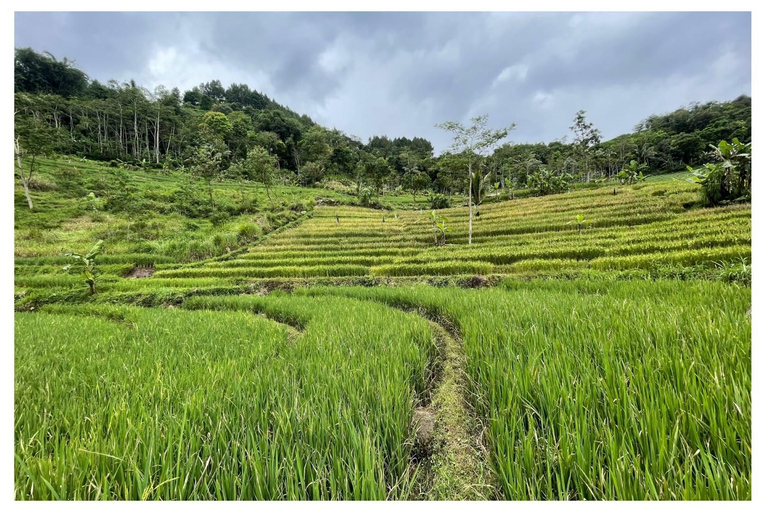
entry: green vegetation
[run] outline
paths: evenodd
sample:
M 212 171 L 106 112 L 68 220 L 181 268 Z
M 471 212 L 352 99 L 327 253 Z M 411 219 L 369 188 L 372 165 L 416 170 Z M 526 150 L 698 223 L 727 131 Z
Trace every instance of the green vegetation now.
M 735 137 L 732 142 L 722 141 L 716 146 L 711 146 L 717 163 L 705 163 L 701 169 L 694 170 L 689 165 L 688 169 L 692 174 L 693 181 L 701 185 L 703 198 L 706 204 L 710 206 L 735 201 L 742 201 L 749 200 L 751 193 L 751 143 L 743 144 Z
M 406 211 L 385 215 L 387 221 L 382 223 L 381 214 L 357 208 L 344 207 L 324 208 L 297 227 L 280 233 L 247 251 L 227 260 L 198 266 L 158 271 L 156 277 L 171 278 L 219 277 L 284 277 L 364 275 L 383 276 L 408 276 L 462 274 L 529 274 L 541 271 L 590 270 L 646 270 L 652 273 L 666 266 L 690 267 L 700 265 L 713 268 L 716 261 L 736 261 L 751 256 L 750 206 L 738 205 L 715 209 L 692 208 L 699 199 L 695 184 L 666 181 L 640 184 L 614 190 L 608 187 L 517 201 L 508 201 L 485 206 L 483 215 L 474 219 L 473 245 L 466 244 L 467 228 L 466 209 L 441 209 L 440 215 Z
M 582 109 L 575 114 L 569 138 L 549 143 L 488 145 L 476 153 L 464 151 L 482 141 L 483 129 L 464 128 L 467 144 L 456 146 L 451 152 L 436 156 L 431 142 L 423 138 L 373 136 L 365 143 L 336 129 L 327 129 L 241 83 L 225 88 L 219 80 L 212 80 L 186 91 L 159 86 L 151 92 L 133 80 L 122 83 L 111 79 L 106 85 L 90 78 L 65 58 L 60 61 L 30 48 L 16 48 L 14 80 L 17 153 L 30 157 L 30 169 L 19 167 L 16 172 L 23 184 L 30 180 L 35 155 L 65 154 L 143 170 L 171 169 L 200 177 L 208 183 L 223 175 L 269 187 L 274 184 L 331 187 L 351 193 L 363 203 L 414 209 L 430 205 L 429 194 L 442 194 L 459 203 L 459 197 L 472 198 L 477 205 L 478 194 L 469 193 L 470 177 L 477 172 L 476 181 L 497 192 L 483 201 L 487 202 L 499 197 L 521 197 L 526 194 L 545 195 L 604 180 L 617 183 L 623 170 L 633 160 L 648 169 L 644 174 L 656 175 L 711 163 L 707 148 L 724 140 L 751 142 L 751 98 L 743 95 L 730 102 L 695 104 L 664 115 L 653 115 L 639 122 L 633 132 L 606 141 Z M 451 122 L 441 125 L 454 132 L 461 125 Z M 209 186 L 209 203 L 216 203 Z
M 329 288 L 308 290 L 311 295 L 329 294 L 376 300 L 397 306 L 423 308 L 431 314 L 449 318 L 460 328 L 467 357 L 468 397 L 485 424 L 490 459 L 505 499 L 748 499 L 751 495 L 750 290 L 717 283 L 629 282 L 531 282 L 507 281 L 502 288 L 476 291 L 423 287 L 401 288 Z
M 28 49 L 17 49 L 15 67 L 15 289 L 14 492 L 16 499 L 374 499 L 751 500 L 751 100 L 745 96 L 728 103 L 709 103 L 646 119 L 631 133 L 606 141 L 582 110 L 574 118 L 571 143 L 498 145 L 512 128 L 485 129 L 486 117 L 440 125 L 455 135 L 453 150 L 436 158 L 427 139 L 373 137 L 366 143 L 314 123 L 242 84 L 224 88 L 217 79 L 188 91 L 144 90 L 133 82 L 104 86 L 70 65 Z
M 101 253 L 101 251 L 103 240 L 99 240 L 90 250 L 86 255 L 82 255 L 75 253 L 71 253 L 65 254 L 65 257 L 74 258 L 79 265 L 76 266 L 82 267 L 81 277 L 89 287 L 92 296 L 96 291 L 96 256 Z M 72 264 L 65 266 L 63 270 L 68 270 L 71 268 Z
M 425 398 L 430 377 L 428 362 L 436 351 L 427 322 L 382 306 L 343 299 L 233 297 L 229 299 L 203 298 L 187 301 L 187 308 L 234 310 L 230 312 L 156 310 L 119 307 L 57 307 L 38 313 L 18 313 L 16 320 L 16 499 L 378 499 L 407 497 L 412 479 L 408 438 L 413 405 Z M 253 315 L 254 311 L 304 330 L 300 333 Z

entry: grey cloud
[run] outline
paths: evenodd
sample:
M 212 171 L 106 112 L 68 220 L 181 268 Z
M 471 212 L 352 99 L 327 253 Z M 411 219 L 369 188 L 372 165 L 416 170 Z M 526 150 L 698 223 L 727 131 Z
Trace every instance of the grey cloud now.
M 134 78 L 145 86 L 156 80 L 171 88 L 219 78 L 226 85 L 232 81 L 244 81 L 286 105 L 319 121 L 365 139 L 375 134 L 427 137 L 441 150 L 450 142 L 434 125 L 445 120 L 463 120 L 486 111 L 495 125 L 518 123 L 511 139 L 518 141 L 550 141 L 566 135 L 574 112 L 583 108 L 607 138 L 628 131 L 645 116 L 672 110 L 693 101 L 726 100 L 751 91 L 750 13 L 16 13 L 15 46 L 29 46 L 73 59 L 91 76 L 100 80 Z

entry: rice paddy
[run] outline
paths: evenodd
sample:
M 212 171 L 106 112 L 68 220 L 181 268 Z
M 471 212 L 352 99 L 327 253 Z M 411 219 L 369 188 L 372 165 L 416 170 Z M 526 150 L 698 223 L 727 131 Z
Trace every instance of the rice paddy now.
M 449 228 L 444 243 L 427 210 L 414 209 L 401 197 L 402 210 L 378 210 L 356 207 L 342 193 L 285 187 L 277 193 L 319 201 L 303 210 L 261 210 L 217 222 L 176 212 L 158 212 L 138 226 L 124 213 L 91 212 L 61 190 L 35 190 L 39 212 L 16 210 L 15 295 L 14 493 L 17 500 L 333 499 L 682 500 L 751 500 L 751 209 L 749 203 L 702 209 L 695 186 L 679 179 L 628 186 L 607 186 L 481 205 L 467 244 L 467 206 L 439 210 Z M 86 251 L 102 237 L 107 251 L 97 257 L 97 293 L 91 296 L 77 269 L 64 270 L 64 251 Z M 156 198 L 172 193 L 179 176 L 136 175 L 150 183 L 157 177 Z M 237 201 L 240 193 L 235 183 L 218 183 L 217 201 Z

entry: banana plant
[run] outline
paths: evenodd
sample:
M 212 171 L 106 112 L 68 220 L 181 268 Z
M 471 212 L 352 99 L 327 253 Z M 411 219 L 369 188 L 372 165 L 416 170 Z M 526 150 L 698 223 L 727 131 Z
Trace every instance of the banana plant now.
M 575 223 L 577 226 L 580 235 L 582 230 L 586 224 L 591 222 L 592 221 L 586 219 L 583 214 L 578 214 L 575 219 L 575 221 L 570 221 L 566 224 L 569 225 Z
M 445 216 L 438 216 L 434 210 L 431 210 L 431 218 L 433 229 L 434 240 L 436 246 L 441 245 L 445 245 L 446 241 L 446 233 L 452 230 L 448 225 Z M 438 231 L 441 236 L 441 240 L 438 242 Z
M 90 192 L 85 198 L 88 203 L 93 212 L 98 211 L 97 202 L 97 198 L 94 192 Z
M 96 293 L 96 256 L 102 252 L 103 240 L 99 240 L 90 250 L 85 256 L 77 253 L 68 253 L 64 255 L 75 259 L 75 263 L 66 265 L 63 270 L 67 271 L 74 265 L 80 266 L 82 271 L 81 276 L 89 287 L 91 296 Z
M 643 174 L 642 170 L 647 168 L 646 163 L 640 164 L 635 160 L 631 160 L 629 164 L 625 164 L 624 168 L 617 175 L 617 176 L 622 184 L 630 185 L 643 181 L 648 177 Z
M 514 195 L 513 182 L 510 178 L 505 177 L 504 179 L 505 187 L 507 190 L 507 194 L 509 199 L 514 199 Z

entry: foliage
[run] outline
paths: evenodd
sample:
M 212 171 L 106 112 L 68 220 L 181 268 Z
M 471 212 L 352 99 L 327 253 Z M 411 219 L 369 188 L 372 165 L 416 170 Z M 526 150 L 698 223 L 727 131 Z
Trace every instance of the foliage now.
M 472 201 L 475 207 L 479 206 L 483 201 L 488 191 L 488 188 L 490 173 L 483 173 L 481 169 L 478 169 L 473 172 L 471 179 Z
M 617 177 L 621 184 L 630 185 L 643 181 L 647 178 L 642 171 L 648 167 L 645 163 L 639 165 L 636 160 L 632 160 L 630 163 L 625 165 L 622 171 L 618 173 Z
M 446 235 L 451 229 L 446 222 L 448 222 L 445 216 L 438 216 L 433 209 L 430 213 L 434 236 L 435 245 L 445 245 L 446 241 Z M 438 231 L 440 235 L 440 240 L 438 240 Z
M 722 140 L 717 146 L 712 146 L 712 155 L 716 159 L 716 163 L 705 163 L 699 170 L 688 167 L 692 180 L 702 186 L 702 194 L 706 205 L 715 205 L 725 201 L 729 201 L 751 195 L 751 143 L 744 144 L 734 137 L 732 144 Z
M 363 206 L 370 206 L 372 203 L 372 199 L 373 195 L 370 188 L 364 187 L 360 192 L 360 204 Z
M 269 153 L 267 149 L 257 146 L 249 151 L 242 165 L 244 176 L 249 180 L 257 181 L 263 184 L 268 198 L 271 200 L 270 192 L 270 188 L 277 170 L 278 161 L 276 157 Z
M 432 144 L 424 138 L 373 136 L 365 144 L 355 137 L 319 125 L 242 83 L 224 87 L 220 80 L 211 80 L 186 91 L 159 86 L 151 91 L 132 81 L 100 83 L 75 67 L 73 62 L 26 49 L 16 49 L 14 80 L 17 135 L 28 117 L 50 129 L 51 151 L 97 160 L 119 162 L 127 170 L 138 168 L 194 169 L 199 145 L 215 136 L 226 146 L 220 167 L 222 172 L 246 159 L 249 150 L 260 145 L 277 159 L 278 181 L 284 184 L 300 182 L 310 187 L 328 177 L 354 179 L 358 187 L 369 186 L 380 196 L 401 186 L 411 191 L 412 177 L 406 175 L 415 171 L 429 177 L 431 192 L 449 194 L 468 193 L 469 186 L 468 159 L 474 161 L 473 170 L 482 166 L 490 175 L 491 183 L 511 181 L 517 186 L 524 186 L 529 176 L 542 164 L 556 172 L 571 174 L 576 182 L 614 179 L 631 159 L 646 165 L 654 174 L 685 169 L 685 165 L 698 166 L 706 161 L 706 148 L 723 140 L 751 141 L 751 98 L 742 96 L 730 102 L 695 104 L 668 114 L 651 116 L 638 124 L 634 132 L 602 142 L 598 129 L 587 121 L 584 110 L 575 115 L 572 141 L 559 140 L 546 144 L 508 144 L 480 151 L 457 151 L 435 158 Z
M 526 184 L 527 188 L 533 190 L 535 194 L 541 196 L 556 193 L 560 193 L 567 190 L 573 179 L 572 175 L 565 173 L 558 173 L 548 169 L 543 166 L 541 166 L 532 173 L 528 175 L 528 179 Z
M 500 141 L 507 137 L 510 131 L 514 129 L 515 125 L 499 129 L 486 129 L 488 114 L 471 118 L 471 125 L 466 127 L 459 122 L 449 121 L 435 126 L 453 134 L 453 142 L 450 151 L 464 161 L 468 171 L 469 181 L 468 207 L 469 211 L 468 238 L 468 243 L 472 244 L 472 216 L 473 194 L 472 190 L 473 168 L 479 168 L 478 159 L 494 149 Z
M 579 234 L 581 234 L 583 227 L 587 224 L 591 222 L 591 221 L 586 219 L 583 214 L 578 214 L 575 219 L 574 221 L 570 221 L 566 224 L 576 223 Z
M 212 137 L 211 139 L 203 143 L 198 147 L 194 156 L 194 166 L 193 170 L 194 174 L 202 178 L 207 184 L 209 193 L 210 203 L 212 207 L 214 206 L 213 189 L 212 184 L 213 180 L 219 178 L 223 170 L 222 166 L 227 153 L 226 147 L 219 137 Z
M 434 194 L 429 198 L 430 208 L 435 209 L 444 209 L 450 207 L 450 202 L 449 198 L 442 194 Z
M 96 293 L 96 279 L 97 275 L 96 268 L 96 256 L 102 253 L 103 240 L 99 240 L 85 255 L 78 254 L 73 252 L 67 253 L 63 256 L 75 259 L 76 263 L 65 266 L 63 270 L 68 271 L 74 264 L 81 268 L 81 277 L 89 287 L 91 296 Z

